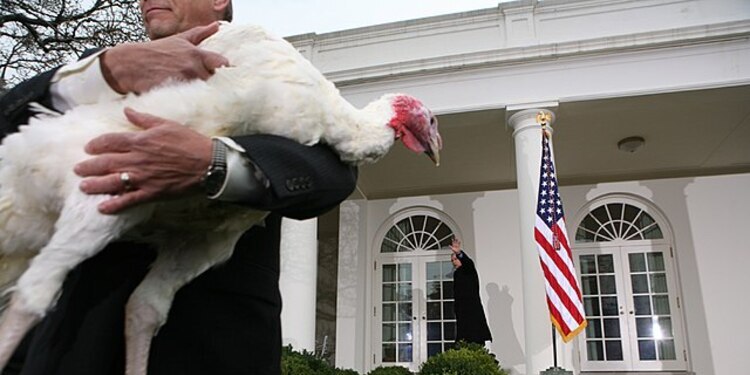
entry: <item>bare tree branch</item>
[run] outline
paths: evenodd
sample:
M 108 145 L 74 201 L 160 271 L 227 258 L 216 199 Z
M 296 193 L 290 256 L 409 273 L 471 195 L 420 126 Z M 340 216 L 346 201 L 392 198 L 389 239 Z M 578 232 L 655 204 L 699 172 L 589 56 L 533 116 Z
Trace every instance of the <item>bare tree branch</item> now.
M 75 59 L 85 50 L 97 47 L 105 47 L 127 42 L 146 40 L 138 7 L 137 0 L 0 0 L 0 91 L 43 71 Z

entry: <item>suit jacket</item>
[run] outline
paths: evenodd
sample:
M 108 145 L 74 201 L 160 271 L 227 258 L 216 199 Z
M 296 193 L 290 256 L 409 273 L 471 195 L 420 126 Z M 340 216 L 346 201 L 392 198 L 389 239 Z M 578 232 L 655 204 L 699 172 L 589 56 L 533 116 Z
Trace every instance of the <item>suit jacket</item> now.
M 231 260 L 208 271 L 180 290 L 177 294 L 167 322 L 154 339 L 150 354 L 149 375 L 208 374 L 228 375 L 243 374 L 275 375 L 280 373 L 281 330 L 280 325 L 281 299 L 278 286 L 280 226 L 282 216 L 300 219 L 315 217 L 338 204 L 354 190 L 357 176 L 356 168 L 343 164 L 332 150 L 323 145 L 305 146 L 284 138 L 264 135 L 234 138 L 248 151 L 248 155 L 265 174 L 272 184 L 263 197 L 250 202 L 241 202 L 254 208 L 272 211 L 265 225 L 253 227 L 240 238 Z M 146 246 L 132 243 L 114 243 L 72 271 L 63 286 L 63 292 L 55 307 L 26 339 L 4 374 L 41 375 L 122 375 L 124 371 L 124 306 L 130 294 L 141 280 L 155 257 L 155 252 Z M 50 106 L 49 83 L 54 74 L 53 70 L 20 84 L 0 99 L 0 137 L 17 131 L 19 125 L 26 123 L 30 114 L 28 104 L 35 101 Z
M 456 318 L 456 341 L 462 340 L 468 342 L 478 343 L 484 345 L 487 340 L 493 340 L 487 323 L 479 292 L 479 280 L 477 271 L 473 261 L 462 251 L 459 259 L 463 265 L 454 271 L 454 307 Z

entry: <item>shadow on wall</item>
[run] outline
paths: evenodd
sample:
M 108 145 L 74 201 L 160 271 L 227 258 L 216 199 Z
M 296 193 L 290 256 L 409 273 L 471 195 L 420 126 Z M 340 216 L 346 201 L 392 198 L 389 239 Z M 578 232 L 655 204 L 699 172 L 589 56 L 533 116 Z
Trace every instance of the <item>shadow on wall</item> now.
M 512 306 L 514 299 L 511 294 L 509 288 L 506 284 L 500 289 L 497 283 L 490 283 L 485 287 L 489 297 L 487 303 L 488 321 L 492 333 L 493 339 L 491 346 L 492 352 L 495 353 L 502 367 L 506 369 L 520 365 L 525 364 L 525 360 L 522 347 L 516 333 L 512 317 Z

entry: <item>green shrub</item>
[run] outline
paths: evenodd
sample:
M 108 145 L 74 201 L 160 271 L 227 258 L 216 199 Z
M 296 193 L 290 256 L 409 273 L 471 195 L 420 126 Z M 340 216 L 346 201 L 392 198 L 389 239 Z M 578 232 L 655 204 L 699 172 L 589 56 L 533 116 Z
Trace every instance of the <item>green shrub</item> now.
M 337 369 L 333 367 L 325 361 L 319 358 L 313 353 L 304 350 L 301 352 L 294 351 L 291 346 L 285 346 L 282 350 L 282 361 L 281 365 L 282 375 L 360 375 L 353 370 Z
M 356 371 L 351 369 L 337 369 L 339 368 L 335 369 L 335 375 L 358 375 L 360 374 Z
M 412 373 L 406 368 L 399 366 L 381 366 L 374 369 L 366 375 L 412 375 Z
M 501 369 L 494 355 L 489 352 L 484 346 L 477 344 L 473 344 L 459 343 L 456 349 L 452 349 L 436 355 L 428 359 L 420 368 L 419 375 L 426 375 L 507 375 L 507 372 Z

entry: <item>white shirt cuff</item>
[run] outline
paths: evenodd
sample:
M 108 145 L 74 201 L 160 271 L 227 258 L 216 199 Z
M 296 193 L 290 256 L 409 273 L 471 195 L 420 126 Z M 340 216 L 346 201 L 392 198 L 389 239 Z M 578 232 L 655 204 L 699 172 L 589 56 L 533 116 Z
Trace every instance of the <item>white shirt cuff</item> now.
M 247 201 L 260 196 L 269 186 L 268 181 L 261 170 L 245 156 L 245 149 L 230 138 L 226 137 L 214 137 L 222 142 L 228 147 L 227 154 L 227 175 L 223 186 L 217 194 L 208 198 L 222 201 L 231 202 Z
M 99 62 L 99 56 L 107 50 L 101 50 L 94 54 L 76 62 L 64 66 L 59 69 L 51 80 L 50 92 L 52 97 L 52 103 L 54 108 L 60 112 L 64 112 L 77 106 L 82 105 L 106 101 L 113 101 L 124 97 L 112 89 L 107 83 L 102 74 Z

